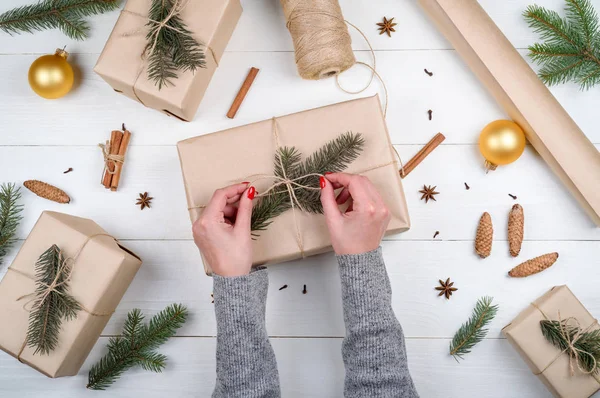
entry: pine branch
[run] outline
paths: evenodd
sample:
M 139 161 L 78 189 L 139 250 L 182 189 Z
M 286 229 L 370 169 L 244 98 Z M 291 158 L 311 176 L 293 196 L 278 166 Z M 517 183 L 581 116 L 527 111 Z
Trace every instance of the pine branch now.
M 274 167 L 275 176 L 292 180 L 299 179 L 294 182 L 300 185 L 319 188 L 319 176 L 300 177 L 310 174 L 318 174 L 322 175 L 326 172 L 341 172 L 360 155 L 364 146 L 364 140 L 361 134 L 348 132 L 329 142 L 302 162 L 300 153 L 293 147 L 283 147 L 278 150 L 275 156 Z M 288 188 L 283 185 L 278 187 L 257 202 L 253 209 L 251 225 L 252 231 L 266 230 L 274 218 L 292 208 Z M 319 214 L 323 212 L 321 203 L 319 190 L 311 190 L 300 187 L 294 186 L 294 192 L 302 207 L 309 212 Z M 285 175 L 281 166 L 282 161 Z
M 79 302 L 69 294 L 68 278 L 71 265 L 65 262 L 61 250 L 54 244 L 41 255 L 35 266 L 36 272 L 36 297 L 33 303 L 33 309 L 30 313 L 26 341 L 28 346 L 35 349 L 34 354 L 48 355 L 58 346 L 60 332 L 63 320 L 70 320 L 76 318 L 78 312 L 81 308 Z M 58 272 L 57 285 L 49 294 L 45 295 L 47 288 L 57 277 Z
M 43 0 L 35 4 L 15 8 L 0 15 L 0 30 L 12 35 L 24 32 L 31 33 L 48 29 L 59 29 L 70 38 L 78 40 L 87 39 L 90 27 L 84 18 L 93 15 L 105 13 L 119 8 L 120 0 Z
M 205 68 L 206 64 L 203 46 L 196 40 L 179 15 L 172 16 L 168 21 L 165 27 L 158 29 L 155 21 L 164 21 L 169 15 L 175 5 L 174 0 L 153 0 L 149 13 L 148 32 L 146 38 L 148 42 L 146 49 L 149 54 L 148 76 L 161 90 L 163 86 L 173 85 L 173 79 L 177 78 L 177 71 L 190 71 L 194 72 L 199 68 Z
M 175 335 L 177 330 L 185 323 L 188 315 L 188 310 L 180 304 L 173 304 L 154 316 L 147 325 L 143 323 L 144 317 L 139 309 L 132 310 L 128 315 L 124 325 L 122 336 L 111 338 L 107 346 L 108 354 L 92 367 L 89 373 L 87 388 L 95 390 L 104 390 L 120 378 L 125 371 L 135 366 L 140 366 L 145 370 L 160 372 L 165 368 L 167 357 L 154 351 L 171 337 Z
M 496 315 L 498 309 L 497 305 L 491 305 L 493 298 L 489 297 L 482 297 L 477 303 L 470 319 L 460 327 L 454 336 L 450 346 L 450 353 L 456 360 L 463 359 L 464 355 L 468 354 L 475 345 L 484 339 L 488 331 L 485 327 L 491 322 Z
M 567 320 L 557 321 L 541 320 L 540 324 L 544 337 L 556 347 L 570 355 L 569 349 L 569 341 L 571 342 L 578 336 L 577 339 L 573 345 L 578 350 L 578 354 L 577 358 L 580 366 L 587 372 L 595 374 L 599 374 L 600 370 L 599 366 L 600 362 L 600 329 L 584 333 L 580 337 L 579 335 L 583 330 L 575 325 L 569 324 Z M 561 330 L 561 326 L 565 330 L 569 340 L 566 339 Z
M 531 59 L 541 67 L 538 73 L 542 81 L 550 86 L 571 81 L 579 84 L 582 89 L 588 89 L 595 85 L 600 83 L 600 23 L 597 14 L 589 0 L 566 0 L 566 17 L 562 18 L 557 12 L 535 5 L 529 6 L 523 14 L 530 27 L 541 36 L 545 43 L 537 43 L 529 47 Z
M 23 205 L 18 204 L 21 197 L 20 188 L 18 188 L 13 184 L 2 184 L 0 187 L 0 265 L 2 265 L 3 258 L 14 243 L 17 228 L 22 218 L 21 213 L 23 210 Z

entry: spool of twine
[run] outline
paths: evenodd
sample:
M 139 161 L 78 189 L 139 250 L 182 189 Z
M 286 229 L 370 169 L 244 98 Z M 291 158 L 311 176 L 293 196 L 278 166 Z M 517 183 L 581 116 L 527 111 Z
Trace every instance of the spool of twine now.
M 305 79 L 316 80 L 334 76 L 340 74 L 354 65 L 356 61 L 351 45 L 351 38 L 340 7 L 338 0 L 280 0 L 295 49 L 295 55 L 298 71 L 301 77 Z

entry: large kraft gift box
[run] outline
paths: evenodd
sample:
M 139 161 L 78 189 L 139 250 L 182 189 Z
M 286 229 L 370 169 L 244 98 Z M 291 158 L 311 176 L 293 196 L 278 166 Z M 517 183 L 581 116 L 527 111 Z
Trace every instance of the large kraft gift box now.
M 373 96 L 314 109 L 190 139 L 179 142 L 178 147 L 190 216 L 193 224 L 200 216 L 202 211 L 198 206 L 206 205 L 216 189 L 235 183 L 252 180 L 251 175 L 272 175 L 277 144 L 274 138 L 274 119 L 276 123 L 281 146 L 296 147 L 304 159 L 328 142 L 349 131 L 362 134 L 365 140 L 364 150 L 359 156 L 345 171 L 349 173 L 362 173 L 374 183 L 390 210 L 392 218 L 387 230 L 388 234 L 406 231 L 410 225 L 407 207 L 398 168 L 398 162 L 392 146 L 378 96 Z M 302 254 L 295 233 L 300 232 L 304 255 L 308 256 L 332 250 L 325 219 L 322 215 L 310 214 L 296 210 L 297 229 L 295 224 L 293 212 L 291 210 L 273 219 L 273 223 L 253 241 L 253 265 L 277 263 L 300 258 Z M 273 180 L 260 180 L 255 183 L 258 192 L 263 192 L 272 184 Z M 204 261 L 207 274 L 212 274 L 209 265 Z
M 47 211 L 42 214 L 0 283 L 0 348 L 40 372 L 50 377 L 59 377 L 76 375 L 93 347 L 141 265 L 141 259 L 120 245 L 99 226 L 91 220 L 60 213 Z M 25 304 L 30 298 L 18 299 L 35 291 L 35 264 L 40 256 L 54 244 L 58 245 L 66 257 L 76 257 L 73 266 L 69 290 L 72 295 L 85 309 L 78 312 L 76 319 L 63 322 L 59 336 L 59 345 L 49 355 L 33 354 L 34 348 L 26 347 L 21 351 L 27 334 L 29 313 L 25 308 Z
M 179 15 L 187 25 L 196 40 L 203 45 L 205 52 L 206 67 L 196 69 L 196 71 L 178 72 L 178 78 L 172 80 L 173 84 L 159 90 L 155 83 L 147 78 L 148 61 L 142 58 L 142 54 L 147 45 L 146 33 L 149 29 L 146 25 L 152 0 L 128 0 L 102 52 L 94 69 L 114 90 L 142 103 L 146 106 L 187 121 L 192 120 L 213 76 L 240 17 L 242 10 L 240 0 L 190 0 Z
M 568 287 L 563 285 L 554 287 L 522 312 L 508 325 L 503 330 L 503 334 L 526 362 L 530 368 L 556 397 L 563 398 L 588 398 L 600 389 L 600 378 L 596 375 L 586 375 L 579 371 L 575 365 L 575 373 L 571 376 L 569 357 L 567 353 L 560 354 L 560 350 L 550 343 L 542 334 L 540 323 L 546 316 L 551 320 L 558 320 L 559 313 L 562 320 L 573 317 L 580 323 L 581 328 L 585 330 L 597 322 L 578 299 L 574 295 Z
M 509 116 L 523 128 L 529 141 L 594 222 L 600 227 L 600 153 L 541 81 L 536 74 L 486 13 L 476 0 L 419 0 L 420 4 L 479 79 Z

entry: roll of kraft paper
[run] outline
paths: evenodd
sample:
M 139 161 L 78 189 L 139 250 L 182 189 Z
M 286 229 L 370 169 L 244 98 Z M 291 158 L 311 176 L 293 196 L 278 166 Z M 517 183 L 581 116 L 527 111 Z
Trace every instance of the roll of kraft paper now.
M 529 141 L 573 195 L 596 224 L 600 227 L 600 153 L 545 86 L 530 67 L 486 13 L 476 0 L 419 0 L 420 4 L 468 65 L 513 120 L 523 128 Z

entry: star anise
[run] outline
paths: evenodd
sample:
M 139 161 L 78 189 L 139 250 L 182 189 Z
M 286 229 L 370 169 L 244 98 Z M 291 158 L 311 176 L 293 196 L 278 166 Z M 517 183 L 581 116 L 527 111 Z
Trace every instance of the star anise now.
M 453 287 L 454 283 L 455 282 L 450 282 L 450 278 L 448 278 L 445 282 L 441 280 L 439 280 L 440 286 L 439 286 L 434 289 L 440 291 L 440 292 L 437 297 L 445 295 L 448 300 L 452 296 L 453 292 L 458 290 L 457 288 Z
M 438 194 L 440 193 L 435 191 L 436 187 L 436 186 L 433 187 L 424 185 L 422 190 L 418 192 L 423 194 L 421 198 L 421 200 L 425 199 L 426 203 L 431 199 L 431 200 L 436 201 L 435 197 L 433 196 Z
M 398 23 L 393 23 L 394 18 L 391 18 L 389 21 L 385 16 L 382 23 L 377 23 L 377 26 L 379 26 L 380 35 L 386 33 L 390 38 L 391 36 L 391 32 L 395 32 L 394 26 L 398 25 L 396 24 Z
M 143 193 L 145 194 L 140 193 L 139 195 L 139 199 L 137 199 L 136 205 L 140 206 L 142 211 L 145 207 L 150 208 L 153 197 L 149 197 L 148 192 Z

